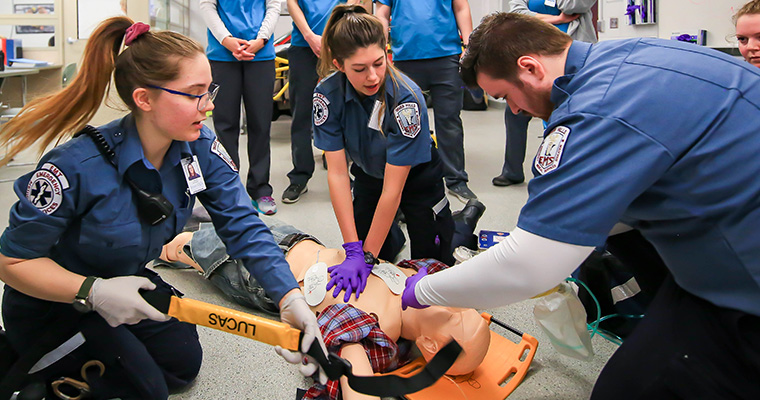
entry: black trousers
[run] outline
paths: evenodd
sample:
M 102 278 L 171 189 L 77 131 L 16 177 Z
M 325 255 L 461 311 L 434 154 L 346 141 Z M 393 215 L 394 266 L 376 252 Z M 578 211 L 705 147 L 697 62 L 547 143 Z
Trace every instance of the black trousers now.
M 56 322 L 62 324 L 75 320 L 77 330 L 85 336 L 84 344 L 55 363 L 35 375 L 48 383 L 61 377 L 68 377 L 81 381 L 80 369 L 88 360 L 99 360 L 106 366 L 103 377 L 88 381 L 94 399 L 166 399 L 170 391 L 182 388 L 194 380 L 201 368 L 202 352 L 195 325 L 180 322 L 173 318 L 166 322 L 144 320 L 134 325 L 122 325 L 112 329 L 95 311 L 82 315 L 67 304 L 45 302 L 22 295 L 6 286 L 3 303 L 3 314 L 6 325 L 8 338 L 16 351 L 20 354 L 35 344 L 35 340 L 46 330 L 60 328 L 52 325 Z M 160 279 L 156 273 L 146 269 L 143 274 L 157 285 L 157 290 L 171 292 L 171 287 Z M 39 312 L 42 303 L 48 303 L 46 312 Z M 47 398 L 57 398 L 50 391 Z M 61 343 L 70 338 L 62 337 Z
M 505 154 L 503 167 L 500 175 L 514 181 L 523 181 L 525 177 L 523 169 L 523 164 L 525 160 L 528 125 L 532 117 L 521 113 L 517 115 L 513 114 L 508 106 L 505 108 L 505 123 L 506 131 Z
M 454 262 L 451 243 L 454 230 L 454 222 L 445 196 L 441 162 L 436 149 L 431 148 L 431 161 L 412 168 L 408 176 L 403 190 L 399 207 L 405 215 L 410 242 L 411 259 L 434 258 L 450 265 Z M 350 169 L 354 177 L 354 216 L 358 235 L 361 240 L 366 240 L 383 187 L 383 180 L 368 175 L 354 163 Z M 395 260 L 404 243 L 403 233 L 395 222 L 391 227 L 378 257 L 390 261 Z
M 459 74 L 459 54 L 431 59 L 395 61 L 394 65 L 408 76 L 424 91 L 429 91 L 433 101 L 435 131 L 447 188 L 468 182 L 468 175 L 465 170 L 464 131 L 460 115 L 463 103 L 463 91 L 464 85 Z
M 311 116 L 313 92 L 318 82 L 317 65 L 318 59 L 309 47 L 292 46 L 288 49 L 289 69 L 289 94 L 292 114 L 291 131 L 291 152 L 293 168 L 287 175 L 291 184 L 305 184 L 311 177 L 315 169 L 315 165 L 312 147 L 312 120 Z
M 607 400 L 644 399 L 648 400 L 671 399 L 695 400 L 700 399 L 760 399 L 760 317 L 739 311 L 716 306 L 683 290 L 672 278 L 668 275 L 648 310 L 646 316 L 610 359 L 600 374 L 592 393 L 591 400 Z
M 275 75 L 273 60 L 253 62 L 232 62 L 210 61 L 214 82 L 220 85 L 219 91 L 214 103 L 213 118 L 215 131 L 220 141 L 233 159 L 236 165 L 240 168 L 239 150 L 240 120 L 241 98 L 245 108 L 248 138 L 247 145 L 249 168 L 246 183 L 246 188 L 249 195 L 254 200 L 264 196 L 271 196 L 273 190 L 269 182 L 271 162 L 270 135 Z

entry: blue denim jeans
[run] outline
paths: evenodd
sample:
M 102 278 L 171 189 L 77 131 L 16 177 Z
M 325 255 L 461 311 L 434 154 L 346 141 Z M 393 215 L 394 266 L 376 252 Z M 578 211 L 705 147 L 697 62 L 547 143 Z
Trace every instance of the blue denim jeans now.
M 243 264 L 240 260 L 231 259 L 227 253 L 225 245 L 217 235 L 212 224 L 208 223 L 201 223 L 191 240 L 183 250 L 200 265 L 204 276 L 238 304 L 275 315 L 279 315 L 279 309 Z M 310 235 L 304 233 L 292 226 L 272 218 L 264 218 L 276 241 L 285 255 L 294 246 L 304 240 L 311 240 L 321 244 L 317 239 Z

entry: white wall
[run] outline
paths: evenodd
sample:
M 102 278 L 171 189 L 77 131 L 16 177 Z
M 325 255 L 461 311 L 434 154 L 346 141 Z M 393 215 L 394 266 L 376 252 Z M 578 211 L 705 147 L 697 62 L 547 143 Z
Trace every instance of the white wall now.
M 626 6 L 626 0 L 599 0 L 600 16 L 604 26 L 604 32 L 600 33 L 600 40 L 636 37 L 658 37 L 668 39 L 674 34 L 683 33 L 696 34 L 698 30 L 703 29 L 707 31 L 707 40 L 706 45 L 710 47 L 730 47 L 736 44 L 725 39 L 735 32 L 731 19 L 732 15 L 748 0 L 657 0 L 657 23 L 653 25 L 631 26 L 626 24 L 627 18 L 624 14 Z M 619 18 L 619 29 L 610 29 L 610 18 Z

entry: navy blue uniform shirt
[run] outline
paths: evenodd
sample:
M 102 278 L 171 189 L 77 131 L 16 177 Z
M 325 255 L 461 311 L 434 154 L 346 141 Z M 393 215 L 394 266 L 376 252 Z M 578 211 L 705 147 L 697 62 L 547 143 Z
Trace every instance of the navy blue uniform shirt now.
M 159 256 L 162 246 L 180 232 L 190 216 L 196 196 L 190 195 L 180 162 L 182 158 L 197 156 L 207 189 L 196 194 L 208 211 L 230 257 L 243 260 L 245 266 L 277 303 L 287 291 L 299 287 L 270 232 L 258 217 L 244 189 L 231 159 L 211 131 L 203 126 L 199 139 L 193 142 L 173 141 L 160 169 L 156 170 L 145 158 L 133 118 L 129 116 L 98 128 L 115 152 L 116 169 L 100 152 L 86 134 L 73 139 L 46 153 L 36 170 L 19 178 L 13 187 L 20 200 L 11 208 L 9 225 L 0 238 L 0 250 L 5 256 L 23 259 L 48 257 L 72 272 L 106 278 L 134 274 L 143 269 L 146 263 Z M 131 187 L 123 180 L 126 174 L 144 190 L 162 193 L 174 206 L 174 215 L 154 227 L 140 222 Z
M 380 93 L 367 97 L 359 95 L 343 73 L 337 72 L 323 79 L 316 88 L 313 97 L 313 126 L 315 147 L 325 151 L 334 151 L 345 149 L 353 161 L 367 174 L 379 179 L 384 177 L 386 163 L 398 166 L 414 166 L 430 161 L 432 140 L 429 129 L 428 114 L 423 95 L 418 86 L 410 79 L 399 72 L 399 78 L 404 80 L 396 86 L 388 71 L 385 84 L 385 108 L 383 113 L 377 99 Z M 376 128 L 382 125 L 383 129 L 382 133 Z
M 682 288 L 716 305 L 760 316 L 760 178 L 760 69 L 719 52 L 699 46 L 658 39 L 633 39 L 601 42 L 595 45 L 574 41 L 569 50 L 564 75 L 555 81 L 551 96 L 555 106 L 545 136 L 533 164 L 535 178 L 529 182 L 529 198 L 520 215 L 518 227 L 540 236 L 576 245 L 595 246 L 603 244 L 612 226 L 621 221 L 639 230 L 653 244 Z

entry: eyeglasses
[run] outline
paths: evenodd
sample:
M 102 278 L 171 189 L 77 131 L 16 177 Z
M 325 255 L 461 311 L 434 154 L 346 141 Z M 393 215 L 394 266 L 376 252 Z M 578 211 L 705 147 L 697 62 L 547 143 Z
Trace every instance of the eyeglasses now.
M 154 85 L 146 85 L 149 87 L 155 89 L 159 89 L 172 94 L 185 96 L 188 97 L 197 98 L 198 102 L 197 107 L 198 111 L 204 111 L 208 105 L 209 102 L 213 102 L 217 94 L 219 89 L 219 85 L 215 83 L 211 83 L 209 86 L 208 91 L 200 95 L 196 95 L 183 92 L 158 86 Z

